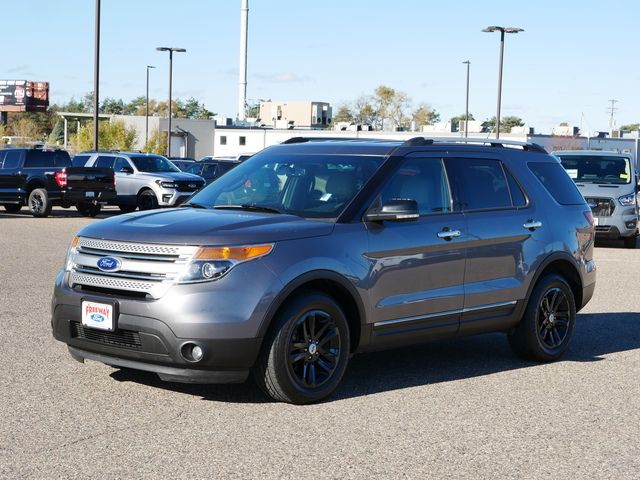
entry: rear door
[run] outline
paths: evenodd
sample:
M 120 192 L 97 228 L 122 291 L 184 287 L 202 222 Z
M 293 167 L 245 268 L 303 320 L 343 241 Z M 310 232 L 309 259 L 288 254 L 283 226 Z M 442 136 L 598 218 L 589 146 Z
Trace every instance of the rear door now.
M 454 185 L 458 206 L 466 216 L 468 230 L 464 287 L 464 306 L 460 328 L 461 334 L 495 330 L 505 327 L 518 320 L 513 317 L 516 308 L 516 301 L 526 298 L 527 280 L 532 273 L 532 259 L 537 259 L 546 247 L 545 218 L 540 206 L 528 198 L 522 187 L 503 162 L 500 155 L 466 154 L 447 158 L 450 177 L 455 179 Z
M 22 199 L 24 194 L 23 187 L 23 182 L 19 174 L 19 169 L 21 161 L 22 152 L 14 150 L 4 151 L 0 150 L 0 200 L 15 201 Z
M 427 338 L 442 338 L 456 335 L 464 299 L 464 284 L 466 221 L 463 215 L 455 210 L 442 156 L 421 153 L 407 156 L 386 183 L 376 200 L 379 206 L 394 198 L 414 199 L 418 204 L 420 217 L 418 221 L 367 223 L 369 246 L 367 256 L 371 263 L 369 283 L 371 308 L 370 317 L 373 322 L 372 343 L 385 346 L 421 341 Z

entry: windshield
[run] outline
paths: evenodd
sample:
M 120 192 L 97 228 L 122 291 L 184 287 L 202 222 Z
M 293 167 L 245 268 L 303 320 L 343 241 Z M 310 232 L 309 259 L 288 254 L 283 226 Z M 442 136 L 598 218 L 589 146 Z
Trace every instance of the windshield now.
M 160 156 L 146 155 L 142 155 L 138 156 L 130 156 L 137 170 L 144 172 L 154 173 L 163 172 L 179 172 L 180 170 L 171 162 L 165 158 Z
M 271 154 L 266 152 L 252 157 L 218 179 L 209 186 L 195 195 L 189 202 L 212 208 L 228 208 L 234 206 L 246 208 L 255 207 L 265 207 L 275 212 L 288 213 L 307 218 L 335 218 L 355 196 L 379 166 L 384 157 L 376 156 L 333 155 Z
M 558 155 L 562 164 L 569 176 L 575 182 L 586 183 L 627 184 L 631 183 L 631 175 L 630 162 L 628 157 L 623 157 L 599 155 Z

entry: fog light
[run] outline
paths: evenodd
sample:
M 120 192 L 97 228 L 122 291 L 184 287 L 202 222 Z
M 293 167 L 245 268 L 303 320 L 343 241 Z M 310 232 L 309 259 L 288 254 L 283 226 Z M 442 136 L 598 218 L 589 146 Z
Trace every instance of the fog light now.
M 172 196 L 171 194 L 163 194 L 162 197 L 164 203 L 167 203 L 171 200 Z
M 636 222 L 634 221 L 628 221 L 630 222 L 626 222 L 626 224 L 625 224 L 627 229 L 634 229 L 636 226 Z
M 191 355 L 194 361 L 198 362 L 199 361 L 203 358 L 203 351 L 201 347 L 197 345 L 196 345 L 192 348 L 191 353 Z

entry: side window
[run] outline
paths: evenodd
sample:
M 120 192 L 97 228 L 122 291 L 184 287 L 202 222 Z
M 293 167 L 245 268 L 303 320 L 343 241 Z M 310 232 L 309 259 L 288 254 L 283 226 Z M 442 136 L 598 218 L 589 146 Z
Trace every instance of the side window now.
M 511 173 L 505 168 L 504 170 L 507 178 L 513 206 L 517 207 L 521 207 L 526 206 L 527 201 L 523 191 Z
M 242 146 L 246 145 L 246 136 L 240 136 L 239 139 L 239 145 Z
M 227 145 L 227 136 L 220 136 L 220 145 Z
M 215 164 L 205 164 L 203 167 L 202 176 L 206 179 L 212 179 L 215 177 L 216 173 L 216 169 L 217 165 Z
M 0 149 L 0 169 L 4 168 L 3 165 L 4 162 L 5 152 L 2 152 Z
M 404 161 L 388 182 L 381 192 L 380 199 L 383 204 L 392 199 L 412 199 L 417 201 L 420 215 L 447 213 L 452 211 L 452 203 L 450 190 L 442 159 L 438 158 L 409 158 Z
M 467 158 L 455 158 L 453 161 L 455 178 L 460 192 L 460 203 L 463 211 L 485 209 L 512 208 L 512 202 L 506 177 L 500 161 L 489 159 Z
M 558 203 L 565 205 L 581 205 L 585 202 L 581 194 L 565 170 L 559 162 L 530 162 L 527 165 L 537 178 Z
M 21 152 L 17 151 L 10 151 L 5 154 L 3 169 L 12 169 L 20 167 Z
M 29 150 L 26 154 L 25 165 L 24 163 L 25 168 L 38 168 L 55 167 L 55 157 L 51 152 L 47 152 L 40 150 Z
M 72 165 L 71 159 L 68 153 L 66 151 L 64 152 L 55 152 L 54 158 L 55 166 L 58 167 L 67 167 Z
M 113 166 L 114 172 L 121 172 L 123 168 L 131 168 L 130 164 L 129 163 L 126 159 L 121 157 L 117 157 Z
M 75 155 L 72 160 L 72 165 L 75 167 L 84 167 L 86 164 L 90 157 L 89 155 Z
M 187 173 L 191 173 L 193 174 L 200 175 L 201 169 L 201 165 L 197 163 L 193 163 L 195 164 L 190 165 L 186 170 Z
M 96 161 L 94 165 L 95 167 L 106 168 L 113 168 L 115 157 L 109 156 L 99 156 Z

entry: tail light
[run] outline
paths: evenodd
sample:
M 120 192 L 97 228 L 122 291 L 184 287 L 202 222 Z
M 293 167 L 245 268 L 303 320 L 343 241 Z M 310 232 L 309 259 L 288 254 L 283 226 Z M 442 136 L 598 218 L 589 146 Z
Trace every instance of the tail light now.
M 594 218 L 591 210 L 587 210 L 589 211 L 583 211 L 583 215 L 592 227 L 594 224 Z
M 68 182 L 67 181 L 67 174 L 64 170 L 59 172 L 55 172 L 54 177 L 55 180 L 58 186 L 62 188 L 66 187 Z
M 113 186 L 115 190 L 116 184 L 116 176 L 114 171 L 112 174 Z

